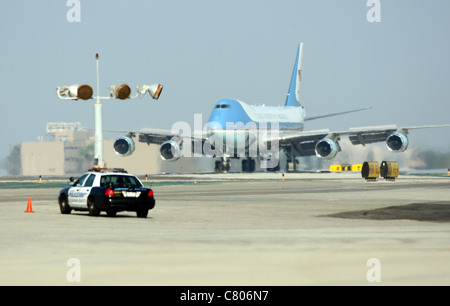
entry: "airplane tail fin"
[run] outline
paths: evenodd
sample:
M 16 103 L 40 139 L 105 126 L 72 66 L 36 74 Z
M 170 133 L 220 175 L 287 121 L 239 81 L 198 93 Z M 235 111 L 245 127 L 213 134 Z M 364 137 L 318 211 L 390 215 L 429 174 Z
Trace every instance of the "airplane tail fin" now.
M 285 104 L 285 106 L 300 106 L 300 95 L 302 78 L 303 62 L 303 43 L 300 43 L 297 54 L 295 65 L 293 71 L 290 85 Z

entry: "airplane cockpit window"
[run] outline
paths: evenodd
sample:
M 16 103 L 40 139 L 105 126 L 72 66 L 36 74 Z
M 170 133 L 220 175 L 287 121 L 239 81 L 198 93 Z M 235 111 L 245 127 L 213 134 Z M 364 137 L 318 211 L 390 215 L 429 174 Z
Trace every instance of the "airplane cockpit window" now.
M 228 104 L 218 104 L 217 106 L 216 104 L 216 109 L 220 109 L 218 108 L 222 109 L 226 108 L 230 108 L 232 107 Z

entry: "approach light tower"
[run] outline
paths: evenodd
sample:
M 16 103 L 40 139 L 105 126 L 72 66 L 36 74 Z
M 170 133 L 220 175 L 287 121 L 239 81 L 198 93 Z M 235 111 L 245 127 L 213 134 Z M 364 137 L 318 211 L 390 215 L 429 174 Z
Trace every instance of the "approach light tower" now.
M 136 98 L 140 95 L 144 95 L 148 92 L 153 99 L 158 99 L 163 88 L 162 84 L 145 85 L 136 87 L 136 95 L 131 97 L 131 89 L 127 84 L 113 85 L 109 87 L 110 97 L 99 97 L 99 56 L 97 52 L 96 56 L 97 74 L 97 90 L 96 103 L 94 104 L 95 138 L 94 167 L 98 167 L 100 168 L 105 167 L 105 164 L 103 156 L 103 138 L 102 115 L 102 105 L 100 100 L 105 100 L 118 99 L 123 100 Z M 93 90 L 91 86 L 87 84 L 80 85 L 65 86 L 61 86 L 57 88 L 57 94 L 60 99 L 67 100 L 88 100 L 93 99 Z

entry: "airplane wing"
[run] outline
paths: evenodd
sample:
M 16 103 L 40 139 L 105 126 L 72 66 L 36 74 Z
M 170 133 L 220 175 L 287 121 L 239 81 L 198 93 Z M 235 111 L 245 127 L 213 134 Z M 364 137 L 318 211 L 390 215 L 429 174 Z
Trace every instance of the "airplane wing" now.
M 344 111 L 332 113 L 322 114 L 309 116 L 305 116 L 304 120 L 307 121 L 325 118 L 334 116 L 346 114 L 356 112 L 365 110 L 372 109 L 372 107 L 368 107 L 364 108 L 361 108 Z
M 320 130 L 318 131 L 302 132 L 299 134 L 282 135 L 284 136 L 279 137 L 278 142 L 279 146 L 284 149 L 288 147 L 292 147 L 291 153 L 295 156 L 311 156 L 315 155 L 315 146 L 320 140 L 325 138 L 329 134 L 329 130 Z M 272 147 L 274 139 L 267 141 L 268 146 Z
M 193 140 L 200 139 L 207 140 L 203 136 L 195 134 L 191 136 L 187 137 L 182 136 L 182 134 L 173 132 L 173 131 L 165 129 L 142 129 L 138 131 L 130 131 L 108 130 L 104 130 L 107 132 L 117 133 L 126 135 L 126 137 L 133 138 L 138 137 L 139 142 L 150 144 L 161 144 L 172 139 L 176 137 L 183 138 L 190 138 Z
M 177 160 L 182 154 L 182 148 L 184 147 L 193 152 L 203 152 L 202 147 L 209 140 L 201 135 L 201 134 L 194 132 L 194 135 L 185 136 L 178 131 L 157 129 L 144 129 L 136 132 L 126 131 L 108 131 L 110 132 L 126 134 L 126 136 L 123 136 L 116 139 L 113 145 L 115 153 L 121 156 L 128 156 L 134 153 L 135 147 L 135 142 L 133 139 L 137 137 L 138 141 L 147 144 L 147 145 L 154 144 L 160 145 L 160 152 L 162 160 Z
M 344 136 L 348 136 L 353 145 L 361 144 L 362 145 L 379 142 L 386 141 L 389 136 L 393 133 L 398 133 L 402 134 L 406 136 L 409 132 L 409 130 L 422 129 L 437 128 L 450 127 L 450 125 L 439 125 L 417 126 L 403 127 L 399 128 L 395 125 L 390 125 L 388 126 L 379 126 L 356 128 L 350 128 L 349 131 L 342 132 L 338 132 L 338 134 Z
M 149 144 L 161 144 L 175 137 L 180 136 L 169 131 L 162 130 L 158 131 L 154 130 L 153 131 L 149 131 L 143 132 L 145 131 L 137 132 L 139 136 L 139 142 L 141 142 Z
M 331 132 L 327 130 L 323 130 L 307 132 L 302 132 L 295 134 L 281 135 L 276 139 L 268 139 L 265 144 L 273 146 L 274 142 L 278 141 L 279 147 L 291 154 L 291 157 L 310 156 L 315 155 L 319 157 L 329 159 L 334 157 L 340 150 L 339 142 L 342 137 L 348 137 L 353 145 L 363 145 L 380 142 L 385 142 L 390 150 L 396 152 L 401 152 L 405 151 L 408 145 L 408 140 L 407 135 L 409 130 L 435 128 L 450 127 L 450 125 L 439 125 L 417 126 L 403 127 L 399 128 L 395 125 L 386 125 L 382 126 L 378 126 L 351 128 L 346 131 L 339 131 Z
M 155 129 L 150 130 L 130 131 L 109 130 L 105 130 L 105 132 L 110 132 L 112 133 L 125 134 L 126 136 L 122 138 L 135 138 L 138 134 L 139 141 L 149 144 L 161 144 L 164 142 L 169 140 L 178 135 L 173 133 L 169 130 Z

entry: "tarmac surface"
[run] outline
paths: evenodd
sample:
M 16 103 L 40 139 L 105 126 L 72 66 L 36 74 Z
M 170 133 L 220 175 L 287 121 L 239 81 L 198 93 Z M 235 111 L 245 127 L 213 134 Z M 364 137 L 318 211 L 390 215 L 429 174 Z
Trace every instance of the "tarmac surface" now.
M 165 175 L 150 178 L 157 204 L 146 219 L 137 218 L 134 213 L 123 212 L 114 217 L 107 217 L 105 213 L 98 217 L 91 217 L 85 212 L 73 212 L 69 215 L 60 214 L 57 199 L 59 189 L 66 186 L 66 182 L 45 181 L 41 184 L 19 186 L 14 182 L 2 181 L 0 191 L 0 285 L 137 285 L 236 286 L 240 285 L 269 286 L 324 285 L 450 285 L 450 177 L 422 177 L 402 175 L 394 181 L 367 182 L 356 173 L 306 173 L 286 174 L 283 181 L 280 173 L 251 174 Z M 32 200 L 33 213 L 26 213 L 28 197 Z

